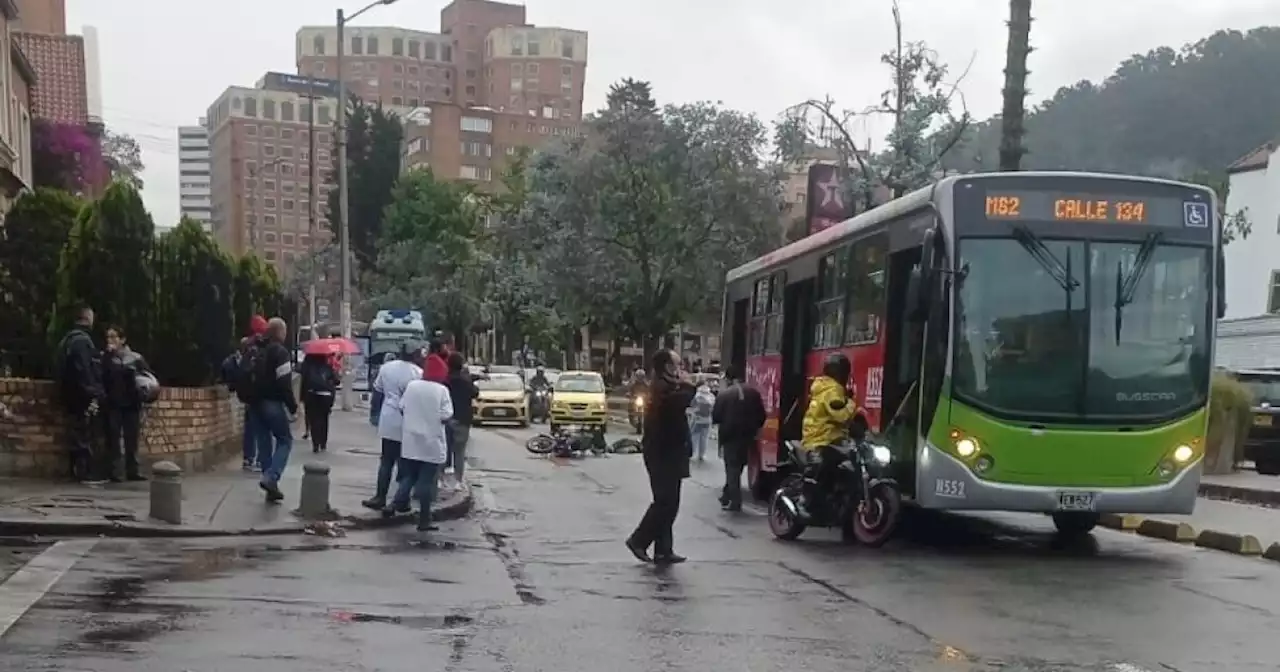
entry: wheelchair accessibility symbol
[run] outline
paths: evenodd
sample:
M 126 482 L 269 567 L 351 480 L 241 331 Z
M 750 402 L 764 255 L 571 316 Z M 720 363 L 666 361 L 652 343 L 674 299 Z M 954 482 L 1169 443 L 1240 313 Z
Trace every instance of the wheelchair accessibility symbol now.
M 1199 202 L 1184 202 L 1184 226 L 1194 228 L 1207 228 L 1209 224 L 1209 209 L 1208 204 Z

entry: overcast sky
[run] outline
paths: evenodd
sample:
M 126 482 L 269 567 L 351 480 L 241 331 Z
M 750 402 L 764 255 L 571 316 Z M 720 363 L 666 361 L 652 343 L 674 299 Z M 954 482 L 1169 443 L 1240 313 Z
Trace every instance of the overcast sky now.
M 873 104 L 889 80 L 877 57 L 893 44 L 890 0 L 650 0 L 641 3 L 619 0 L 534 0 L 526 4 L 531 24 L 587 30 L 590 42 L 585 108 L 598 108 L 610 83 L 625 76 L 651 81 L 660 103 L 711 99 L 771 119 L 788 104 L 828 94 L 852 108 Z M 177 125 L 193 124 L 228 85 L 252 86 L 266 70 L 295 72 L 294 35 L 298 26 L 332 23 L 337 5 L 327 0 L 68 0 L 68 30 L 91 24 L 99 30 L 104 113 L 107 125 L 138 138 L 146 165 L 144 197 L 159 226 L 171 225 L 178 218 Z M 1080 79 L 1102 79 L 1131 53 L 1194 41 L 1218 29 L 1280 24 L 1280 2 L 1273 0 L 1035 0 L 1030 87 L 1034 101 Z M 901 0 L 907 39 L 927 41 L 957 72 L 974 60 L 963 88 L 971 112 L 983 119 L 999 108 L 1008 3 L 1003 0 Z M 399 0 L 395 5 L 372 9 L 359 23 L 436 31 L 445 0 Z M 352 0 L 344 9 L 355 11 L 368 0 Z M 873 125 L 866 133 L 884 132 Z

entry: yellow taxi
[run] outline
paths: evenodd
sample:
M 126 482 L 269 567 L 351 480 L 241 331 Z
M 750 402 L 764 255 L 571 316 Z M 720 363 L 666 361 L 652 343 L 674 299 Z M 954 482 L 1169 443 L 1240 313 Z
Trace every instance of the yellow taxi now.
M 564 371 L 557 378 L 552 389 L 550 415 L 550 424 L 553 434 L 559 427 L 571 425 L 587 427 L 603 433 L 608 421 L 608 414 L 605 384 L 601 375 L 590 371 Z
M 487 378 L 475 380 L 479 392 L 478 396 L 473 402 L 473 426 L 494 422 L 515 423 L 524 428 L 530 424 L 528 401 L 524 381 L 519 375 L 511 373 L 490 373 Z

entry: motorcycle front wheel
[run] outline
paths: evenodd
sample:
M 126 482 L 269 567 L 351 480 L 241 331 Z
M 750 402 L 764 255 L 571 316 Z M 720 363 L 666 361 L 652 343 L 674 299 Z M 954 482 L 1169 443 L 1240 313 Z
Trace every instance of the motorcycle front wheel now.
M 778 488 L 770 499 L 768 518 L 770 530 L 778 539 L 787 540 L 793 540 L 802 535 L 807 526 L 801 519 L 794 507 L 798 506 L 802 492 L 803 480 L 797 476 L 792 476 L 783 481 L 782 485 Z
M 864 499 L 853 512 L 852 535 L 857 542 L 868 547 L 880 547 L 888 541 L 896 530 L 902 518 L 902 505 L 901 494 L 893 483 L 879 483 L 871 488 Z
M 552 436 L 545 434 L 540 434 L 529 439 L 526 443 L 526 448 L 531 454 L 543 455 L 551 453 L 555 448 L 556 441 Z

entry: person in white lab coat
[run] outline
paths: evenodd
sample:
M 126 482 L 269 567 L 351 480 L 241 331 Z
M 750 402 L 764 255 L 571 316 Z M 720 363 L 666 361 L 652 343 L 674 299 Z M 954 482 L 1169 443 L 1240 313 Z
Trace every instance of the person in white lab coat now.
M 362 502 L 363 506 L 376 510 L 384 509 L 394 474 L 400 461 L 402 446 L 402 397 L 409 383 L 423 377 L 422 365 L 424 354 L 420 345 L 411 341 L 401 345 L 398 358 L 382 365 L 379 369 L 373 385 L 376 401 L 377 432 L 381 442 L 381 458 L 377 475 L 375 496 Z M 402 511 L 409 511 L 407 500 Z
M 421 501 L 417 530 L 423 532 L 436 529 L 431 523 L 431 505 L 436 493 L 438 472 L 447 459 L 446 423 L 452 418 L 454 410 L 448 388 L 440 383 L 419 379 L 409 383 L 400 401 L 403 418 L 401 456 L 398 468 L 399 474 L 397 491 L 390 505 L 384 509 L 384 516 L 408 509 L 411 493 L 416 493 Z

